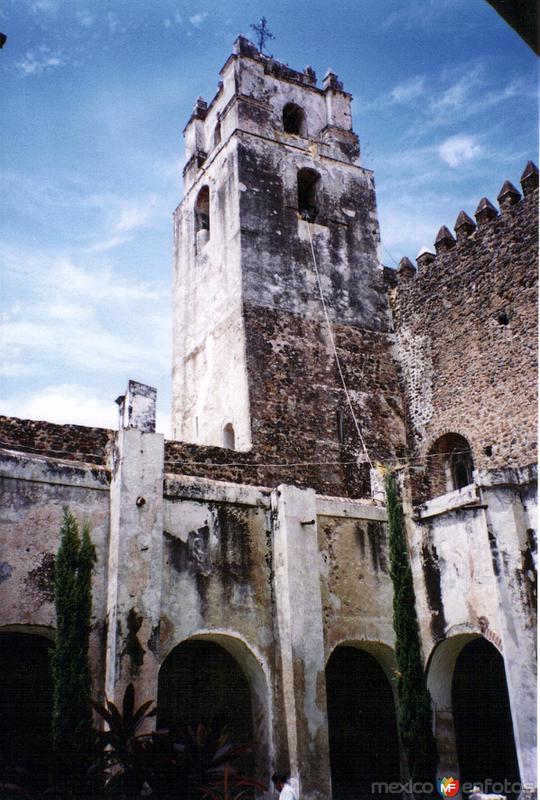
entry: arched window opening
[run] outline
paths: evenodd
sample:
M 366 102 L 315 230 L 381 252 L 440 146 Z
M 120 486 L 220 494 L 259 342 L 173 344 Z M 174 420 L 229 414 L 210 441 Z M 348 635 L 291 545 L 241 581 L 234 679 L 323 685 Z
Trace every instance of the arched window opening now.
M 227 423 L 224 427 L 223 432 L 223 437 L 224 447 L 230 449 L 235 450 L 235 433 L 233 425 L 231 423 Z
M 329 659 L 326 671 L 327 700 L 332 788 L 332 797 L 338 800 L 372 796 L 372 783 L 383 781 L 388 783 L 401 781 L 397 720 L 393 691 L 385 672 L 376 658 L 362 649 L 344 645 L 336 648 Z
M 304 113 L 301 107 L 293 103 L 287 103 L 283 109 L 283 127 L 285 132 L 288 133 L 298 135 L 304 135 L 305 131 L 305 120 Z
M 466 644 L 457 657 L 452 682 L 452 703 L 457 750 L 462 782 L 482 784 L 489 780 L 495 783 L 519 784 L 520 779 L 513 730 L 512 720 L 503 657 L 491 643 L 481 636 Z
M 473 483 L 473 476 L 474 464 L 470 445 L 466 438 L 456 433 L 448 433 L 438 439 L 429 450 L 427 461 L 427 473 L 431 495 L 435 496 L 463 488 Z
M 311 222 L 314 222 L 318 214 L 318 190 L 320 179 L 319 174 L 313 170 L 308 168 L 302 168 L 297 175 L 298 207 L 299 215 Z
M 198 193 L 195 203 L 195 231 L 198 240 L 200 231 L 207 231 L 202 238 L 208 240 L 210 233 L 210 215 L 209 211 L 210 201 L 209 186 L 203 186 Z
M 214 147 L 217 147 L 221 142 L 221 124 L 220 120 L 218 120 L 215 127 L 214 132 L 214 139 L 213 143 Z
M 472 483 L 472 472 L 473 468 L 472 463 L 472 457 L 470 453 L 460 453 L 454 452 L 451 457 L 451 465 L 453 485 L 455 489 L 460 489 Z
M 0 748 L 3 764 L 25 770 L 33 791 L 40 794 L 46 786 L 52 749 L 51 730 L 53 691 L 50 661 L 50 650 L 52 643 L 46 636 L 17 632 L 0 632 L 0 717 L 2 721 L 0 728 Z

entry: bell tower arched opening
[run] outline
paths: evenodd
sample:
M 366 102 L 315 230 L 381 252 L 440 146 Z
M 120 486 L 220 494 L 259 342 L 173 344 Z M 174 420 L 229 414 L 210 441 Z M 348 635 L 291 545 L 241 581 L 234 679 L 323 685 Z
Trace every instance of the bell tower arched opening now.
M 298 171 L 297 178 L 298 210 L 301 217 L 311 222 L 315 221 L 319 213 L 319 205 L 318 192 L 320 181 L 320 176 L 315 170 L 308 168 L 303 168 Z
M 210 238 L 210 194 L 208 186 L 203 186 L 200 190 L 196 199 L 194 208 L 195 212 L 195 232 L 198 243 L 204 244 Z
M 283 128 L 286 133 L 297 135 L 305 136 L 305 117 L 304 112 L 301 107 L 294 103 L 287 103 L 283 109 Z

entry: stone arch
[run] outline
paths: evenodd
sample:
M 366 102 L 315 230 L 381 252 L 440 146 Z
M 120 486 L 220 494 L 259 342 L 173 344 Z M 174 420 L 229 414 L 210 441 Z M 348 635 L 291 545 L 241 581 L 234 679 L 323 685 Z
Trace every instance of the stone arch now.
M 475 455 L 475 452 L 472 444 L 473 438 L 473 431 L 468 428 L 466 424 L 460 424 L 458 431 L 455 427 L 450 427 L 446 425 L 438 425 L 434 427 L 430 435 L 424 440 L 419 449 L 419 454 L 421 458 L 425 458 L 428 453 L 432 448 L 436 441 L 448 434 L 457 434 L 466 439 Z
M 44 637 L 52 642 L 56 641 L 56 629 L 45 625 L 36 625 L 20 623 L 14 623 L 0 626 L 0 634 L 5 633 L 17 633 L 32 634 L 38 636 Z
M 463 488 L 473 482 L 474 461 L 472 449 L 469 440 L 462 434 L 450 431 L 439 436 L 433 441 L 425 454 L 426 468 L 430 494 L 432 497 Z
M 427 683 L 432 699 L 435 715 L 435 732 L 439 755 L 439 775 L 453 773 L 463 781 L 481 783 L 487 779 L 502 779 L 495 774 L 479 774 L 489 762 L 490 753 L 496 752 L 497 743 L 504 739 L 504 752 L 514 751 L 507 759 L 507 769 L 517 768 L 517 762 L 503 658 L 495 643 L 471 626 L 465 625 L 456 628 L 453 634 L 437 644 L 430 655 L 427 670 Z M 490 718 L 490 710 L 485 701 L 493 692 L 497 692 L 497 708 L 501 723 L 484 731 L 482 720 Z M 477 751 L 472 748 L 467 736 L 467 728 L 476 738 Z M 503 757 L 500 755 L 491 762 L 491 771 L 496 771 Z M 511 780 L 519 780 L 519 771 L 513 775 Z M 489 739 L 493 733 L 493 743 Z
M 0 628 L 0 717 L 2 721 L 0 733 L 0 751 L 4 765 L 21 767 L 27 770 L 31 788 L 40 791 L 45 787 L 52 748 L 51 733 L 53 690 L 50 657 L 54 632 L 50 628 L 43 626 L 8 625 Z
M 404 760 L 399 737 L 397 711 L 397 695 L 394 677 L 397 666 L 392 648 L 379 642 L 344 639 L 334 646 L 327 660 L 326 677 L 328 723 L 333 796 L 335 800 L 355 796 L 370 795 L 372 782 L 399 782 L 405 773 Z
M 186 643 L 206 643 L 222 650 L 232 658 L 246 682 L 249 694 L 251 718 L 251 737 L 257 744 L 254 756 L 254 764 L 257 775 L 264 781 L 268 782 L 271 772 L 271 765 L 273 753 L 273 744 L 272 737 L 273 725 L 269 670 L 262 657 L 241 635 L 229 631 L 215 630 L 203 630 L 195 633 L 171 646 L 164 655 L 161 664 L 158 682 L 158 705 L 160 698 L 160 690 L 162 686 L 162 671 L 167 660 Z

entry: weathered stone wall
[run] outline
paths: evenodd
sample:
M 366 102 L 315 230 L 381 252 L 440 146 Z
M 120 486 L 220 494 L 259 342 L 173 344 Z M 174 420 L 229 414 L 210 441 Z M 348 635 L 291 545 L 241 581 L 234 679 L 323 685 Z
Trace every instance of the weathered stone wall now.
M 293 474 L 293 483 L 300 479 L 301 485 L 312 486 L 321 493 L 355 497 L 370 496 L 369 470 L 364 450 L 357 433 L 339 375 L 328 330 L 324 322 L 273 310 L 252 307 L 245 310 L 246 328 L 249 332 L 247 349 L 254 447 L 264 460 L 299 463 Z M 394 461 L 406 439 L 397 372 L 390 354 L 387 334 L 350 325 L 333 324 L 332 330 L 345 380 L 365 444 L 372 461 Z
M 389 572 L 389 556 L 386 524 L 380 520 L 333 518 L 320 515 L 318 519 L 318 537 L 321 560 L 321 589 L 325 637 L 325 648 L 327 657 L 340 643 L 379 643 L 391 649 L 394 645 L 394 632 L 392 626 L 392 606 L 393 590 Z
M 414 277 L 409 269 L 401 273 L 393 297 L 393 310 L 397 334 L 398 356 L 402 367 L 410 427 L 410 445 L 412 458 L 424 457 L 434 441 L 447 432 L 461 433 L 470 442 L 476 469 L 492 469 L 504 466 L 524 466 L 536 460 L 537 288 L 537 189 L 532 189 L 522 198 L 502 199 L 500 215 L 493 208 L 487 217 L 480 212 L 478 227 L 462 231 L 457 243 L 450 238 L 437 243 L 437 256 L 420 256 L 418 274 Z M 420 496 L 428 491 L 425 485 L 417 489 Z
M 24 452 L 47 455 L 53 458 L 60 458 L 104 465 L 107 461 L 108 448 L 114 436 L 114 432 L 106 429 L 73 425 L 61 425 L 40 421 L 19 419 L 14 417 L 0 416 L 0 447 Z
M 108 559 L 109 515 L 109 473 L 106 469 L 91 468 L 84 464 L 4 451 L 0 451 L 0 549 L 2 560 L 0 564 L 0 627 L 10 630 L 32 631 L 53 637 L 55 625 L 53 583 L 55 558 L 59 545 L 64 506 L 68 506 L 81 526 L 88 521 L 97 557 L 93 578 L 93 599 L 90 656 L 95 695 L 99 696 L 103 689 L 106 625 L 106 587 Z

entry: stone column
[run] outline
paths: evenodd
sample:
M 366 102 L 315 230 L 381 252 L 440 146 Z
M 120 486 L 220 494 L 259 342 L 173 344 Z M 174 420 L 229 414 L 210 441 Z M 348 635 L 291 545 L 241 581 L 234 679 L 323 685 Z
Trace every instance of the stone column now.
M 331 794 L 325 675 L 324 644 L 315 492 L 281 484 L 273 494 L 273 507 L 275 514 L 274 539 L 274 579 L 285 713 L 290 767 L 292 779 L 297 781 L 301 800 L 327 800 Z
M 135 686 L 137 703 L 157 698 L 159 628 L 161 592 L 163 523 L 163 488 L 164 436 L 155 433 L 155 412 L 156 390 L 130 380 L 126 395 L 117 400 L 120 410 L 120 425 L 112 457 L 112 476 L 110 493 L 111 517 L 108 578 L 107 615 L 108 624 L 105 685 L 107 697 L 115 702 L 121 702 L 125 687 L 132 681 Z
M 520 475 L 516 471 L 509 469 L 479 474 L 478 479 L 481 486 L 497 588 L 503 654 L 514 730 L 514 736 L 523 786 L 536 787 L 536 660 L 534 620 L 528 602 L 524 584 L 523 557 L 527 544 L 527 525 L 521 495 Z

